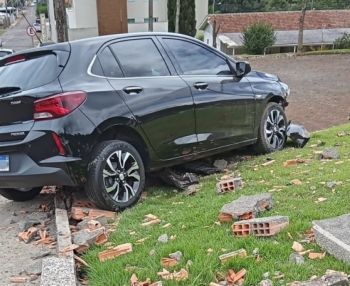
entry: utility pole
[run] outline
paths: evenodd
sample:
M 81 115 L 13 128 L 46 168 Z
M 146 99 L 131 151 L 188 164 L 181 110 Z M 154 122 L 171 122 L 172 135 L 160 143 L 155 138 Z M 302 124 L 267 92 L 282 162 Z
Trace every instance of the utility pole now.
M 5 16 L 6 22 L 6 27 L 10 26 L 10 19 L 8 13 L 8 5 L 7 0 L 5 0 L 5 8 L 6 18 Z
M 153 32 L 153 17 L 154 19 L 153 14 L 153 0 L 149 0 L 149 29 L 148 27 L 149 32 Z
M 181 6 L 180 0 L 176 0 L 176 9 L 175 24 L 175 33 L 179 33 L 179 26 L 180 10 L 180 6 L 181 8 L 180 4 Z
M 66 15 L 65 0 L 55 0 L 53 1 L 54 7 L 54 12 L 56 24 L 57 36 L 57 41 L 59 42 L 63 42 L 68 41 L 68 31 Z

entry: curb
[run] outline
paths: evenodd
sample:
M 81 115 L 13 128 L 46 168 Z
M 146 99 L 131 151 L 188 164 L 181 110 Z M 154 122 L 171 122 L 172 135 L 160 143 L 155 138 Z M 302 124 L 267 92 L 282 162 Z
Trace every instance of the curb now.
M 69 225 L 68 214 L 66 210 L 61 208 L 62 204 L 56 196 L 55 199 L 55 219 L 57 235 L 57 243 L 58 257 L 48 257 L 44 259 L 42 263 L 41 286 L 76 286 L 77 284 L 75 269 L 74 253 L 73 250 L 69 249 L 72 244 L 72 240 Z

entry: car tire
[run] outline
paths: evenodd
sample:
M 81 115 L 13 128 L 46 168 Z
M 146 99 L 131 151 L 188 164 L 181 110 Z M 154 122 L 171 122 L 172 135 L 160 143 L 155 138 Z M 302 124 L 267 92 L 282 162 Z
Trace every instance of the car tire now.
M 254 146 L 254 150 L 258 153 L 269 153 L 273 152 L 278 151 L 284 148 L 286 141 L 286 136 L 287 120 L 284 109 L 277 103 L 271 102 L 267 104 L 262 116 L 259 127 L 258 135 L 258 139 Z
M 121 211 L 137 203 L 145 186 L 145 171 L 142 159 L 138 151 L 130 144 L 126 142 L 117 140 L 101 142 L 94 150 L 88 167 L 87 182 L 85 186 L 86 195 L 101 208 L 114 211 Z
M 26 201 L 31 200 L 41 193 L 42 187 L 36 187 L 26 191 L 21 191 L 17 189 L 10 189 L 8 188 L 4 189 L 0 189 L 0 195 L 1 195 L 7 199 L 18 202 L 22 202 Z

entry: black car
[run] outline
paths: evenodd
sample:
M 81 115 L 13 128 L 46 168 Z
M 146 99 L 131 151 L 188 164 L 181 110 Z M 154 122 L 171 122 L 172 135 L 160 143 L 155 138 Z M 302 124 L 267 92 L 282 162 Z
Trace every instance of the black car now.
M 100 207 L 113 210 L 121 210 L 137 202 L 145 185 L 145 173 L 252 144 L 258 152 L 269 152 L 279 150 L 284 147 L 287 122 L 284 109 L 287 105 L 288 87 L 275 76 L 251 70 L 248 63 L 238 62 L 201 42 L 189 37 L 165 33 L 145 33 L 107 36 L 51 45 L 18 53 L 0 60 L 0 194 L 9 199 L 20 201 L 31 199 L 46 185 L 54 185 L 84 187 L 89 197 Z

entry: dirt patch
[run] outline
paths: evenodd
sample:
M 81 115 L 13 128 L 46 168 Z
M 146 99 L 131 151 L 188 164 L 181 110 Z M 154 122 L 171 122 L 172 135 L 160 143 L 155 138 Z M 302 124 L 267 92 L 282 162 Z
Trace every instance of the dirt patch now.
M 289 99 L 290 104 L 287 110 L 288 119 L 298 123 L 302 123 L 311 131 L 323 129 L 336 125 L 348 122 L 350 109 L 350 55 L 324 55 L 320 56 L 313 56 L 277 58 L 273 56 L 251 59 L 249 60 L 253 69 L 276 74 L 291 87 L 291 95 Z

